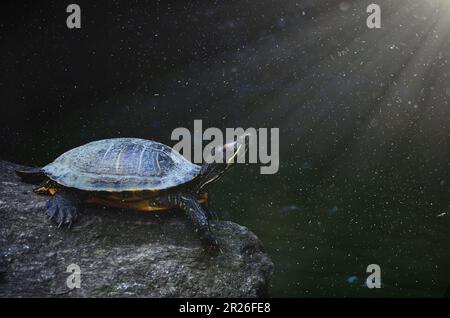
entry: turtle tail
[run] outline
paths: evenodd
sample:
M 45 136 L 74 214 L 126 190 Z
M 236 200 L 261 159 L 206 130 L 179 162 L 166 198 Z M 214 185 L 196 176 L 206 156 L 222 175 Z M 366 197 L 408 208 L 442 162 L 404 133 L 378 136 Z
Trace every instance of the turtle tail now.
M 46 179 L 46 177 L 41 168 L 37 167 L 32 167 L 24 169 L 16 170 L 15 169 L 15 173 L 21 178 L 21 180 L 27 183 L 36 184 L 40 183 Z

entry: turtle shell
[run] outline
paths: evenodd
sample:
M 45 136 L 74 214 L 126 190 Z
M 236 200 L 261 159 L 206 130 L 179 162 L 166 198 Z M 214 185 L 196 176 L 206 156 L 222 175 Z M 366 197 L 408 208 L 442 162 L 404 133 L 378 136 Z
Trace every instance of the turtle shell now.
M 160 190 L 168 189 L 185 183 L 196 177 L 200 171 L 200 167 L 190 162 L 171 148 L 163 144 L 148 140 L 133 138 L 117 138 L 95 141 L 68 151 L 60 156 L 53 162 L 43 167 L 44 173 L 51 179 L 64 186 L 89 191 L 103 191 L 116 192 L 127 191 Z

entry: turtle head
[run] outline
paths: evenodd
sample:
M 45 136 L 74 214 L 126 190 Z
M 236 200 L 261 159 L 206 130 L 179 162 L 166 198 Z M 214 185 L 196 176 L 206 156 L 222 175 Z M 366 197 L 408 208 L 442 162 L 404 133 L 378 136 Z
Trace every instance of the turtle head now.
M 223 174 L 226 171 L 232 168 L 236 162 L 244 162 L 246 152 L 248 151 L 250 139 L 250 134 L 243 134 L 233 141 L 217 147 L 213 148 L 210 157 L 206 159 L 201 168 L 199 175 L 199 181 L 197 191 L 200 192 L 204 190 L 206 186 L 208 186 L 219 179 Z

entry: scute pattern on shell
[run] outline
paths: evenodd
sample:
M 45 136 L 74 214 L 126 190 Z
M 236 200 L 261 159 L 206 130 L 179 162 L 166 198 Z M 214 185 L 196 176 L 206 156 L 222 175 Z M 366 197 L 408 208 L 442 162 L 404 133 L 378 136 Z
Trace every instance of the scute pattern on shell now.
M 64 186 L 89 191 L 117 191 L 161 190 L 174 187 L 185 183 L 196 177 L 200 171 L 200 167 L 190 162 L 171 148 L 163 144 L 153 141 L 135 138 L 115 138 L 95 141 L 68 151 L 60 156 L 53 162 L 43 167 L 43 171 L 53 180 Z

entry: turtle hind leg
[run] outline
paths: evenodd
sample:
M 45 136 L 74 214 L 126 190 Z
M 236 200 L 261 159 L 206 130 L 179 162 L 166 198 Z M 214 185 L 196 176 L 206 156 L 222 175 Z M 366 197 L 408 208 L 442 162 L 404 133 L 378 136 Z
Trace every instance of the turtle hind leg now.
M 63 225 L 68 225 L 69 227 L 74 223 L 77 218 L 79 209 L 81 205 L 81 197 L 75 193 L 73 193 L 66 191 L 59 191 L 56 195 L 52 196 L 47 202 L 45 208 L 46 212 L 50 219 L 54 220 L 58 225 L 59 228 Z
M 25 183 L 37 184 L 45 180 L 47 178 L 46 177 L 42 170 L 38 167 L 37 167 L 32 168 L 15 170 L 16 175 L 20 177 L 22 181 L 27 182 Z

